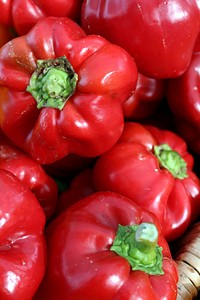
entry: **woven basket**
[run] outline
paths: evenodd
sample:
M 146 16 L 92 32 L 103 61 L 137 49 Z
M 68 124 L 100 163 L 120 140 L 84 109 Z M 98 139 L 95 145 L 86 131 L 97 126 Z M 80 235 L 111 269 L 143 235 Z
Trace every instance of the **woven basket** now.
M 200 222 L 197 222 L 189 228 L 183 237 L 176 243 L 177 247 L 174 253 L 174 258 L 177 264 L 179 275 L 178 289 L 178 293 L 177 300 L 185 300 L 200 299 Z M 199 291 L 199 296 L 198 294 Z

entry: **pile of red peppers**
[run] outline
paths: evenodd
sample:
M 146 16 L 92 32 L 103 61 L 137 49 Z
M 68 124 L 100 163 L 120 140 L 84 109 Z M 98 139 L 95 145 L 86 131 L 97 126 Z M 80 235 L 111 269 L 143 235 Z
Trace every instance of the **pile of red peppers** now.
M 31 0 L 0 0 L 0 203 L 0 300 L 177 300 L 178 269 L 173 256 L 173 243 L 183 236 L 189 227 L 200 219 L 200 2 L 196 0 L 67 0 L 63 1 Z

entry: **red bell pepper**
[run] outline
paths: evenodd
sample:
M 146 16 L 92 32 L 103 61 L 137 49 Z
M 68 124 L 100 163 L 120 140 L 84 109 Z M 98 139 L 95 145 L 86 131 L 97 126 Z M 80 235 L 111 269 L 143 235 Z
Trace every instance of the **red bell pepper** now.
M 200 81 L 200 71 L 199 73 L 200 65 L 200 47 L 196 45 L 196 49 L 194 53 L 190 64 L 186 72 L 180 77 L 169 80 L 167 88 L 167 95 L 168 103 L 172 112 L 174 115 L 174 117 L 176 128 L 179 134 L 185 139 L 189 146 L 195 153 L 200 154 L 200 111 L 199 113 L 200 101 L 199 87 Z
M 125 124 L 124 131 L 118 142 L 108 151 L 98 158 L 94 166 L 93 175 L 94 185 L 97 190 L 108 190 L 116 192 L 128 197 L 143 207 L 155 213 L 162 225 L 165 238 L 169 241 L 175 240 L 183 234 L 190 224 L 200 216 L 200 184 L 199 179 L 196 174 L 192 171 L 194 159 L 192 155 L 188 153 L 185 141 L 175 133 L 167 130 L 163 130 L 153 126 L 142 125 L 138 123 L 130 122 Z
M 14 175 L 6 170 L 0 169 L 0 208 L 0 278 L 0 299 L 7 300 L 13 300 L 22 299 L 30 300 L 35 293 L 44 275 L 46 264 L 46 245 L 44 235 L 45 215 L 34 194 Z
M 14 144 L 22 148 L 40 163 L 45 164 L 52 163 L 64 157 L 70 153 L 88 157 L 94 157 L 102 154 L 115 144 L 123 131 L 124 119 L 122 108 L 122 104 L 131 94 L 135 88 L 137 80 L 137 69 L 133 58 L 122 48 L 109 42 L 100 36 L 95 35 L 87 36 L 80 26 L 68 18 L 48 17 L 38 22 L 27 35 L 18 37 L 3 46 L 0 52 L 0 97 L 1 101 L 0 110 L 0 120 L 1 128 Z
M 123 47 L 134 57 L 139 72 L 146 76 L 156 78 L 168 78 L 180 76 L 187 68 L 190 62 L 195 41 L 199 33 L 200 25 L 200 11 L 197 1 L 173 0 L 168 1 L 154 0 L 149 1 L 145 0 L 128 0 L 124 1 L 118 0 L 84 0 L 83 4 L 81 21 L 83 29 L 89 34 L 93 33 L 102 35 L 112 42 Z
M 81 8 L 82 4 L 82 0 L 56 0 L 52 1 L 42 0 L 33 1 L 29 0 L 0 0 L 0 12 L 1 10 L 0 19 L 0 24 L 3 24 L 7 26 L 11 26 L 15 28 L 16 32 L 20 35 L 24 35 L 41 19 L 48 16 L 63 17 L 68 17 L 78 22 L 80 21 Z
M 9 27 L 5 26 L 1 24 L 0 25 L 0 47 L 1 47 L 14 37 L 14 35 Z
M 95 159 L 96 158 L 85 157 L 74 154 L 70 153 L 72 154 L 69 154 L 65 157 L 55 162 L 45 165 L 43 165 L 43 167 L 47 173 L 51 176 L 55 177 L 62 180 L 63 179 L 70 179 L 82 170 L 88 166 L 92 164 Z
M 48 254 L 47 269 L 42 282 L 33 300 L 66 300 L 125 300 L 130 299 L 139 300 L 154 300 L 158 299 L 175 300 L 177 293 L 177 284 L 178 278 L 176 264 L 172 258 L 168 245 L 161 232 L 160 226 L 155 215 L 143 209 L 127 198 L 111 192 L 98 192 L 84 198 L 61 214 L 48 225 L 46 232 Z
M 156 79 L 147 77 L 142 75 L 143 74 L 138 74 L 138 79 L 135 91 L 122 105 L 123 107 L 124 117 L 125 115 L 126 120 L 143 120 L 153 115 L 158 108 L 158 107 L 160 103 L 163 99 L 165 95 L 165 91 L 166 81 L 162 79 Z
M 92 174 L 93 176 L 92 168 L 85 168 L 75 176 L 72 179 L 68 187 L 62 191 L 57 202 L 56 213 L 57 214 L 59 214 L 64 210 L 80 200 L 84 197 L 88 196 L 96 191 L 93 182 Z
M 58 187 L 54 179 L 47 174 L 44 170 L 41 165 L 34 160 L 28 155 L 19 149 L 12 145 L 5 143 L 0 142 L 0 168 L 11 172 L 17 177 L 34 193 L 36 197 L 43 209 L 45 213 L 46 218 L 48 219 L 52 216 L 55 211 L 58 197 Z

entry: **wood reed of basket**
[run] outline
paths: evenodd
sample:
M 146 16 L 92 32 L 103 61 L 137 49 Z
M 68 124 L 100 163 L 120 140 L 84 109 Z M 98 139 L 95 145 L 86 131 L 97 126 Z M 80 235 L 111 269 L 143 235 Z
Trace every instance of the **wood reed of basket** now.
M 174 258 L 177 264 L 179 276 L 177 300 L 191 300 L 196 298 L 200 289 L 200 222 L 197 222 L 189 228 L 183 237 L 181 237 L 177 244 L 176 250 L 174 256 Z

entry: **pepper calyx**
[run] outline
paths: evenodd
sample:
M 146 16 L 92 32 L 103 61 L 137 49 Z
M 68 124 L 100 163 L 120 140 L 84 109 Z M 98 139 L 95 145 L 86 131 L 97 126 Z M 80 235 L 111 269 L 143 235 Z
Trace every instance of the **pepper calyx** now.
M 174 177 L 179 179 L 183 179 L 188 177 L 187 172 L 187 164 L 185 160 L 181 157 L 179 153 L 175 151 L 167 144 L 164 144 L 160 145 L 155 145 L 154 148 L 154 153 L 158 160 L 161 167 L 167 169 Z
M 32 94 L 37 103 L 37 108 L 47 107 L 56 108 L 62 110 L 64 106 L 67 101 L 75 92 L 76 86 L 78 80 L 78 76 L 75 72 L 72 66 L 65 56 L 63 56 L 58 58 L 45 60 L 38 60 L 36 68 L 31 77 L 28 85 L 26 91 Z
M 131 266 L 132 270 L 139 270 L 143 271 L 148 274 L 153 275 L 160 275 L 164 273 L 162 269 L 162 262 L 163 258 L 162 253 L 162 247 L 159 246 L 157 242 L 158 240 L 158 233 L 157 229 L 155 225 L 151 223 L 144 222 L 138 225 L 132 225 L 126 226 L 118 225 L 118 229 L 114 240 L 112 246 L 111 244 L 110 250 L 113 251 L 127 260 Z

